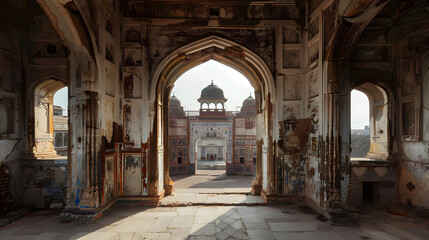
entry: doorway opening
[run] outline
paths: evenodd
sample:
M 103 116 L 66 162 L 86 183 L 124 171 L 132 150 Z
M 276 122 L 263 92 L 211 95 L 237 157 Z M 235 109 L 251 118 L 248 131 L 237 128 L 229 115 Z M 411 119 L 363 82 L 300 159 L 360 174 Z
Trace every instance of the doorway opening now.
M 369 114 L 369 101 L 367 95 L 360 91 L 356 90 L 352 90 L 351 95 L 351 151 L 351 158 L 355 159 L 358 158 L 365 158 L 369 152 L 370 142 L 370 137 Z
M 388 152 L 389 146 L 389 129 L 388 125 L 389 121 L 389 104 L 388 95 L 386 91 L 378 85 L 368 82 L 366 82 L 356 87 L 351 93 L 351 160 L 362 160 L 366 161 L 381 160 L 387 160 L 389 156 Z
M 156 154 L 156 158 L 150 158 L 151 164 L 157 164 L 158 177 L 154 186 L 150 191 L 161 195 L 164 191 L 167 196 L 177 187 L 170 177 L 169 147 L 170 143 L 169 124 L 170 119 L 169 114 L 171 106 L 170 96 L 174 95 L 173 87 L 179 77 L 189 70 L 210 60 L 214 60 L 239 72 L 245 77 L 254 89 L 254 96 L 250 97 L 254 103 L 254 110 L 256 117 L 254 123 L 256 127 L 256 171 L 251 185 L 253 194 L 259 194 L 264 190 L 271 193 L 274 185 L 273 178 L 274 174 L 273 159 L 273 147 L 274 142 L 273 131 L 276 127 L 273 123 L 274 119 L 272 99 L 276 99 L 276 93 L 273 74 L 269 67 L 262 58 L 250 50 L 230 40 L 213 35 L 196 41 L 181 47 L 164 58 L 154 69 L 150 85 L 149 100 L 154 103 L 148 107 L 153 119 L 152 132 L 156 139 L 156 144 L 150 144 L 150 151 Z M 231 165 L 228 158 L 227 172 L 247 169 L 239 166 L 235 167 L 231 157 Z M 190 169 L 195 163 L 195 154 L 188 153 L 188 160 Z M 226 127 L 227 132 L 233 132 L 233 127 Z M 187 89 L 199 89 L 192 85 L 188 85 Z M 218 71 L 216 75 L 221 75 L 223 71 Z M 201 76 L 207 76 L 203 73 L 198 79 L 203 79 Z M 242 130 L 247 129 L 244 124 Z M 185 140 L 189 142 L 193 137 Z M 179 99 L 183 97 L 176 94 Z M 184 124 L 183 118 L 180 124 Z M 227 157 L 231 152 L 227 151 Z M 193 83 L 201 82 L 201 80 Z
M 68 105 L 68 88 L 64 87 L 56 92 L 54 95 L 53 104 L 53 124 L 54 144 L 55 150 L 59 156 L 67 156 L 68 142 L 68 111 L 67 113 Z
M 169 172 L 176 184 L 176 189 L 181 187 L 200 188 L 247 188 L 250 192 L 252 180 L 256 169 L 256 120 L 256 109 L 254 95 L 255 90 L 246 77 L 234 69 L 214 60 L 209 60 L 187 71 L 178 78 L 171 91 L 169 107 L 168 135 L 169 143 Z
M 54 79 L 49 79 L 43 81 L 37 85 L 34 91 L 34 144 L 33 153 L 36 158 L 44 159 L 49 158 L 56 158 L 59 156 L 67 156 L 68 135 L 68 118 L 67 114 L 68 98 L 68 89 L 64 82 Z

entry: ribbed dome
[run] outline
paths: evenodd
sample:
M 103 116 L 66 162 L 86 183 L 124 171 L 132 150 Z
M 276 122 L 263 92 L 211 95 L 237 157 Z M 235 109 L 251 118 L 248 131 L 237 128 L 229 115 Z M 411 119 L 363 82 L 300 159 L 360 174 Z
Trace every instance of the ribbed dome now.
M 170 99 L 170 107 L 181 107 L 181 102 L 174 94 Z
M 255 106 L 255 99 L 251 96 L 248 97 L 248 98 L 243 101 L 242 107 L 248 107 Z
M 212 83 L 206 87 L 201 91 L 201 95 L 200 98 L 203 99 L 215 99 L 220 98 L 218 99 L 222 99 L 226 98 L 224 96 L 223 90 L 213 83 L 213 80 Z

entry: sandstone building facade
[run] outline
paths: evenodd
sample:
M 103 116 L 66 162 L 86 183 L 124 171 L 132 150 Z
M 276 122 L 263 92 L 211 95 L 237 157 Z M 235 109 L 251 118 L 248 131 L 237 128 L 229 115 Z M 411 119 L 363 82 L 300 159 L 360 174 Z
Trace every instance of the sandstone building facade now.
M 200 107 L 199 111 L 184 111 L 179 99 L 174 95 L 170 98 L 168 134 L 169 140 L 169 168 L 170 174 L 181 174 L 188 173 L 195 174 L 198 167 L 198 162 L 217 161 L 225 161 L 226 175 L 254 175 L 256 164 L 256 126 L 255 99 L 251 96 L 244 100 L 239 112 L 225 111 L 224 105 L 227 100 L 224 95 L 223 90 L 213 83 L 202 89 L 200 99 L 199 97 Z M 218 169 L 224 169 L 220 165 Z

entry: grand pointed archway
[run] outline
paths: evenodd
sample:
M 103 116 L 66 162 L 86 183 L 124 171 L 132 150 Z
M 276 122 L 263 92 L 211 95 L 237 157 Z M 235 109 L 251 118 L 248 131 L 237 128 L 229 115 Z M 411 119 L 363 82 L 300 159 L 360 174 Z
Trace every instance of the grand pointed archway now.
M 256 171 L 254 180 L 252 184 L 252 193 L 257 194 L 269 195 L 275 193 L 275 176 L 273 164 L 273 123 L 272 99 L 275 99 L 274 80 L 271 72 L 262 59 L 250 50 L 231 41 L 217 36 L 211 36 L 187 45 L 178 49 L 165 58 L 158 66 L 152 76 L 149 93 L 149 103 L 153 103 L 152 118 L 152 136 L 155 136 L 156 140 L 151 141 L 150 149 L 151 153 L 149 178 L 158 180 L 152 181 L 149 190 L 149 194 L 171 194 L 174 184 L 169 175 L 168 156 L 168 119 L 169 97 L 175 81 L 186 71 L 209 60 L 214 60 L 226 65 L 238 71 L 244 75 L 255 89 L 257 155 Z

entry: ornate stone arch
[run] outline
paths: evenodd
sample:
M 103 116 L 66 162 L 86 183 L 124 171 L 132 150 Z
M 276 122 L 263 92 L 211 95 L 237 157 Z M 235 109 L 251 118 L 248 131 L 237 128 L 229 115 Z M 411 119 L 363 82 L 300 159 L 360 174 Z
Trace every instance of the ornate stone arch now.
M 156 68 L 151 78 L 148 96 L 148 109 L 153 119 L 151 119 L 152 127 L 150 150 L 152 153 L 150 161 L 152 166 L 159 166 L 159 162 L 163 162 L 164 181 L 158 180 L 157 183 L 152 181 L 149 190 L 149 194 L 159 194 L 162 192 L 161 185 L 164 185 L 167 193 L 174 183 L 170 179 L 168 171 L 168 161 L 163 161 L 168 158 L 168 145 L 167 141 L 168 131 L 168 100 L 175 81 L 185 72 L 190 69 L 211 59 L 218 61 L 236 70 L 244 75 L 255 89 L 256 108 L 258 113 L 257 120 L 260 129 L 257 133 L 258 144 L 265 143 L 264 148 L 258 156 L 264 155 L 265 162 L 269 165 L 273 163 L 273 153 L 271 147 L 273 143 L 272 129 L 273 113 L 272 101 L 276 95 L 274 78 L 267 64 L 257 55 L 245 47 L 227 39 L 216 36 L 210 36 L 187 45 L 180 48 L 168 55 Z M 265 184 L 265 192 L 268 193 L 274 192 L 275 184 L 274 173 L 262 174 L 262 164 L 257 164 L 256 175 L 256 179 L 253 185 L 257 185 L 259 190 L 264 182 Z M 152 168 L 149 171 L 150 179 L 161 179 L 159 175 L 160 169 Z M 272 167 L 268 166 L 264 168 L 267 171 L 271 171 Z M 263 181 L 262 176 L 269 177 Z M 259 157 L 259 161 L 262 161 L 262 157 Z M 257 149 L 263 149 L 262 146 Z

